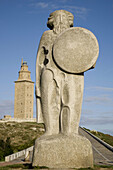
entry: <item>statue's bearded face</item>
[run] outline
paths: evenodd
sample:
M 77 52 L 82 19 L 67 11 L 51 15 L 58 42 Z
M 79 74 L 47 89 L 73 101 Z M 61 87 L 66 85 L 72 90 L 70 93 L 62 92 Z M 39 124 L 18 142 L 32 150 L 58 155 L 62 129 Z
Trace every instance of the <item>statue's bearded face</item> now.
M 54 24 L 53 31 L 58 34 L 62 32 L 66 29 L 70 27 L 70 26 L 67 15 L 64 13 L 62 12 L 60 12 L 54 16 L 54 19 L 53 26 Z

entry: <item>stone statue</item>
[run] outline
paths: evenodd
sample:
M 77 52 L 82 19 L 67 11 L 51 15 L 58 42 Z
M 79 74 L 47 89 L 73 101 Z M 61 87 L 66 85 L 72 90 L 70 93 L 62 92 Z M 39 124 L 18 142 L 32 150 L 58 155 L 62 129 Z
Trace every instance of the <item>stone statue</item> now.
M 84 79 L 84 71 L 77 73 L 77 70 L 73 75 L 72 73 L 74 72 L 68 73 L 58 68 L 54 61 L 52 52 L 55 41 L 59 35 L 66 30 L 73 26 L 73 15 L 69 12 L 63 10 L 59 10 L 50 14 L 47 25 L 51 30 L 47 31 L 44 32 L 41 39 L 38 51 L 36 65 L 36 93 L 38 106 L 37 107 L 38 122 L 42 121 L 42 117 L 44 122 L 46 131 L 45 135 L 50 135 L 62 133 L 68 134 L 72 134 L 78 133 L 78 129 L 81 111 L 82 99 L 83 95 Z M 65 58 L 66 59 L 63 52 L 58 48 L 56 48 L 59 52 L 59 59 L 60 57 L 64 63 Z M 66 64 L 69 69 L 74 66 L 73 65 L 74 61 L 72 61 L 70 67 L 68 61 Z M 62 44 L 61 49 L 65 48 L 66 43 L 64 41 L 64 44 Z M 71 52 L 70 51 L 68 52 L 68 46 L 66 52 L 67 53 Z M 69 54 L 70 60 L 72 60 L 72 56 L 71 58 Z M 58 52 L 56 55 L 58 56 Z M 41 104 L 41 106 L 38 105 Z
M 83 96 L 84 80 L 84 72 L 94 67 L 98 56 L 98 43 L 94 35 L 88 30 L 83 28 L 77 27 L 73 27 L 73 21 L 74 17 L 70 12 L 63 10 L 58 10 L 53 12 L 48 19 L 47 26 L 51 29 L 44 32 L 41 38 L 38 50 L 36 64 L 36 90 L 37 110 L 37 114 L 38 122 L 40 123 L 44 122 L 45 128 L 45 134 L 40 138 L 36 140 L 34 154 L 33 165 L 39 165 L 37 162 L 37 156 L 36 156 L 40 149 L 36 150 L 40 142 L 43 141 L 47 142 L 47 140 L 54 146 L 54 141 L 60 138 L 60 142 L 59 147 L 64 145 L 64 138 L 63 136 L 67 136 L 65 142 L 68 141 L 78 140 L 82 141 L 86 140 L 78 135 L 78 130 L 81 112 L 82 100 Z M 58 147 L 58 141 L 56 146 L 55 144 L 54 149 Z M 58 167 L 65 167 L 63 166 L 55 166 Z M 89 163 L 86 167 L 90 166 Z M 72 168 L 73 166 L 68 165 Z M 92 160 L 92 156 L 90 155 L 90 156 Z M 80 154 L 84 155 L 83 153 Z M 74 152 L 77 153 L 77 151 Z

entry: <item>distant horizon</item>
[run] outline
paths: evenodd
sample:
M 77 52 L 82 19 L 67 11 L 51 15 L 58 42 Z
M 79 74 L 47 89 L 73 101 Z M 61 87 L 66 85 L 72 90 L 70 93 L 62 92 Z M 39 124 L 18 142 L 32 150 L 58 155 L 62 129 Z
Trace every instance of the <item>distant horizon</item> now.
M 26 120 L 29 122 L 28 120 L 30 120 L 30 119 L 32 120 L 32 119 L 36 119 L 36 117 L 33 117 L 33 118 L 25 118 L 26 119 L 14 118 L 14 117 L 11 117 L 11 119 L 9 119 L 9 122 L 11 122 L 11 119 L 12 119 L 13 122 L 15 122 L 15 123 L 23 123 L 24 122 L 24 120 Z M 94 132 L 100 132 L 100 133 L 103 133 L 107 135 L 110 135 L 113 136 L 113 135 L 107 133 L 105 133 L 101 131 L 98 131 L 94 129 L 89 129 L 83 126 L 78 126 L 87 129 Z M 17 120 L 23 120 L 23 122 L 13 121 L 13 118 L 14 118 L 14 120 L 18 119 Z M 0 121 L 5 118 L 0 119 Z M 6 116 L 5 114 L 4 116 Z M 8 120 L 6 120 L 8 122 Z M 5 122 L 4 120 L 3 120 Z M 32 121 L 31 122 L 32 122 Z M 33 121 L 34 122 L 34 121 Z M 0 123 L 1 123 L 1 122 Z M 40 123 L 39 123 L 40 124 Z M 43 123 L 42 124 L 43 124 Z

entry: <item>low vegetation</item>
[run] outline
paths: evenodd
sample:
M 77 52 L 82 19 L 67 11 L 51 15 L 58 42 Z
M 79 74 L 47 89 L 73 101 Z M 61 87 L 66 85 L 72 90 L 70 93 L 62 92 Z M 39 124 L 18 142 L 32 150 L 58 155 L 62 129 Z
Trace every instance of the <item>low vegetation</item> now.
M 101 132 L 96 131 L 92 131 L 88 129 L 84 128 L 85 129 L 91 133 L 99 138 L 110 145 L 113 146 L 113 136 L 109 135 L 110 134 L 105 134 Z
M 32 122 L 14 123 L 16 122 L 7 122 L 5 123 L 0 123 L 0 161 L 3 161 L 5 157 L 6 156 L 11 154 L 22 150 L 34 145 L 35 139 L 44 133 L 44 128 L 43 124 L 39 124 Z
M 44 169 L 42 170 L 46 169 L 50 169 L 46 167 L 37 167 L 39 166 L 35 167 L 31 167 L 33 166 L 30 164 L 14 164 L 16 165 L 11 165 L 5 166 L 0 168 L 0 170 L 10 170 L 14 169 L 18 170 L 25 169 Z M 83 168 L 77 169 L 80 170 L 113 170 L 113 166 L 107 166 L 103 165 L 105 166 L 101 165 L 100 166 L 98 165 L 99 166 L 95 165 L 94 168 Z M 74 169 L 71 170 L 77 170 L 76 168 Z
M 3 161 L 5 156 L 6 156 L 13 153 L 13 150 L 11 144 L 10 137 L 7 137 L 7 139 L 5 141 L 0 139 L 0 160 Z

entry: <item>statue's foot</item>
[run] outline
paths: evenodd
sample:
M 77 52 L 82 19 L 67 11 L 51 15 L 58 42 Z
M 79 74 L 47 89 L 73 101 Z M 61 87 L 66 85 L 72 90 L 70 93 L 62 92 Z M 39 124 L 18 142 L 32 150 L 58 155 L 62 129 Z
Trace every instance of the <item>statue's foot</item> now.
M 79 135 L 78 133 L 69 133 L 68 136 L 70 136 L 75 137 Z
M 72 133 L 74 132 L 70 133 L 72 132 L 68 133 L 60 133 L 63 135 L 69 137 L 75 137 L 80 135 L 77 133 Z
M 51 137 L 58 135 L 59 134 L 57 134 L 50 132 L 45 132 L 43 135 L 36 139 L 39 140 L 45 140 Z

